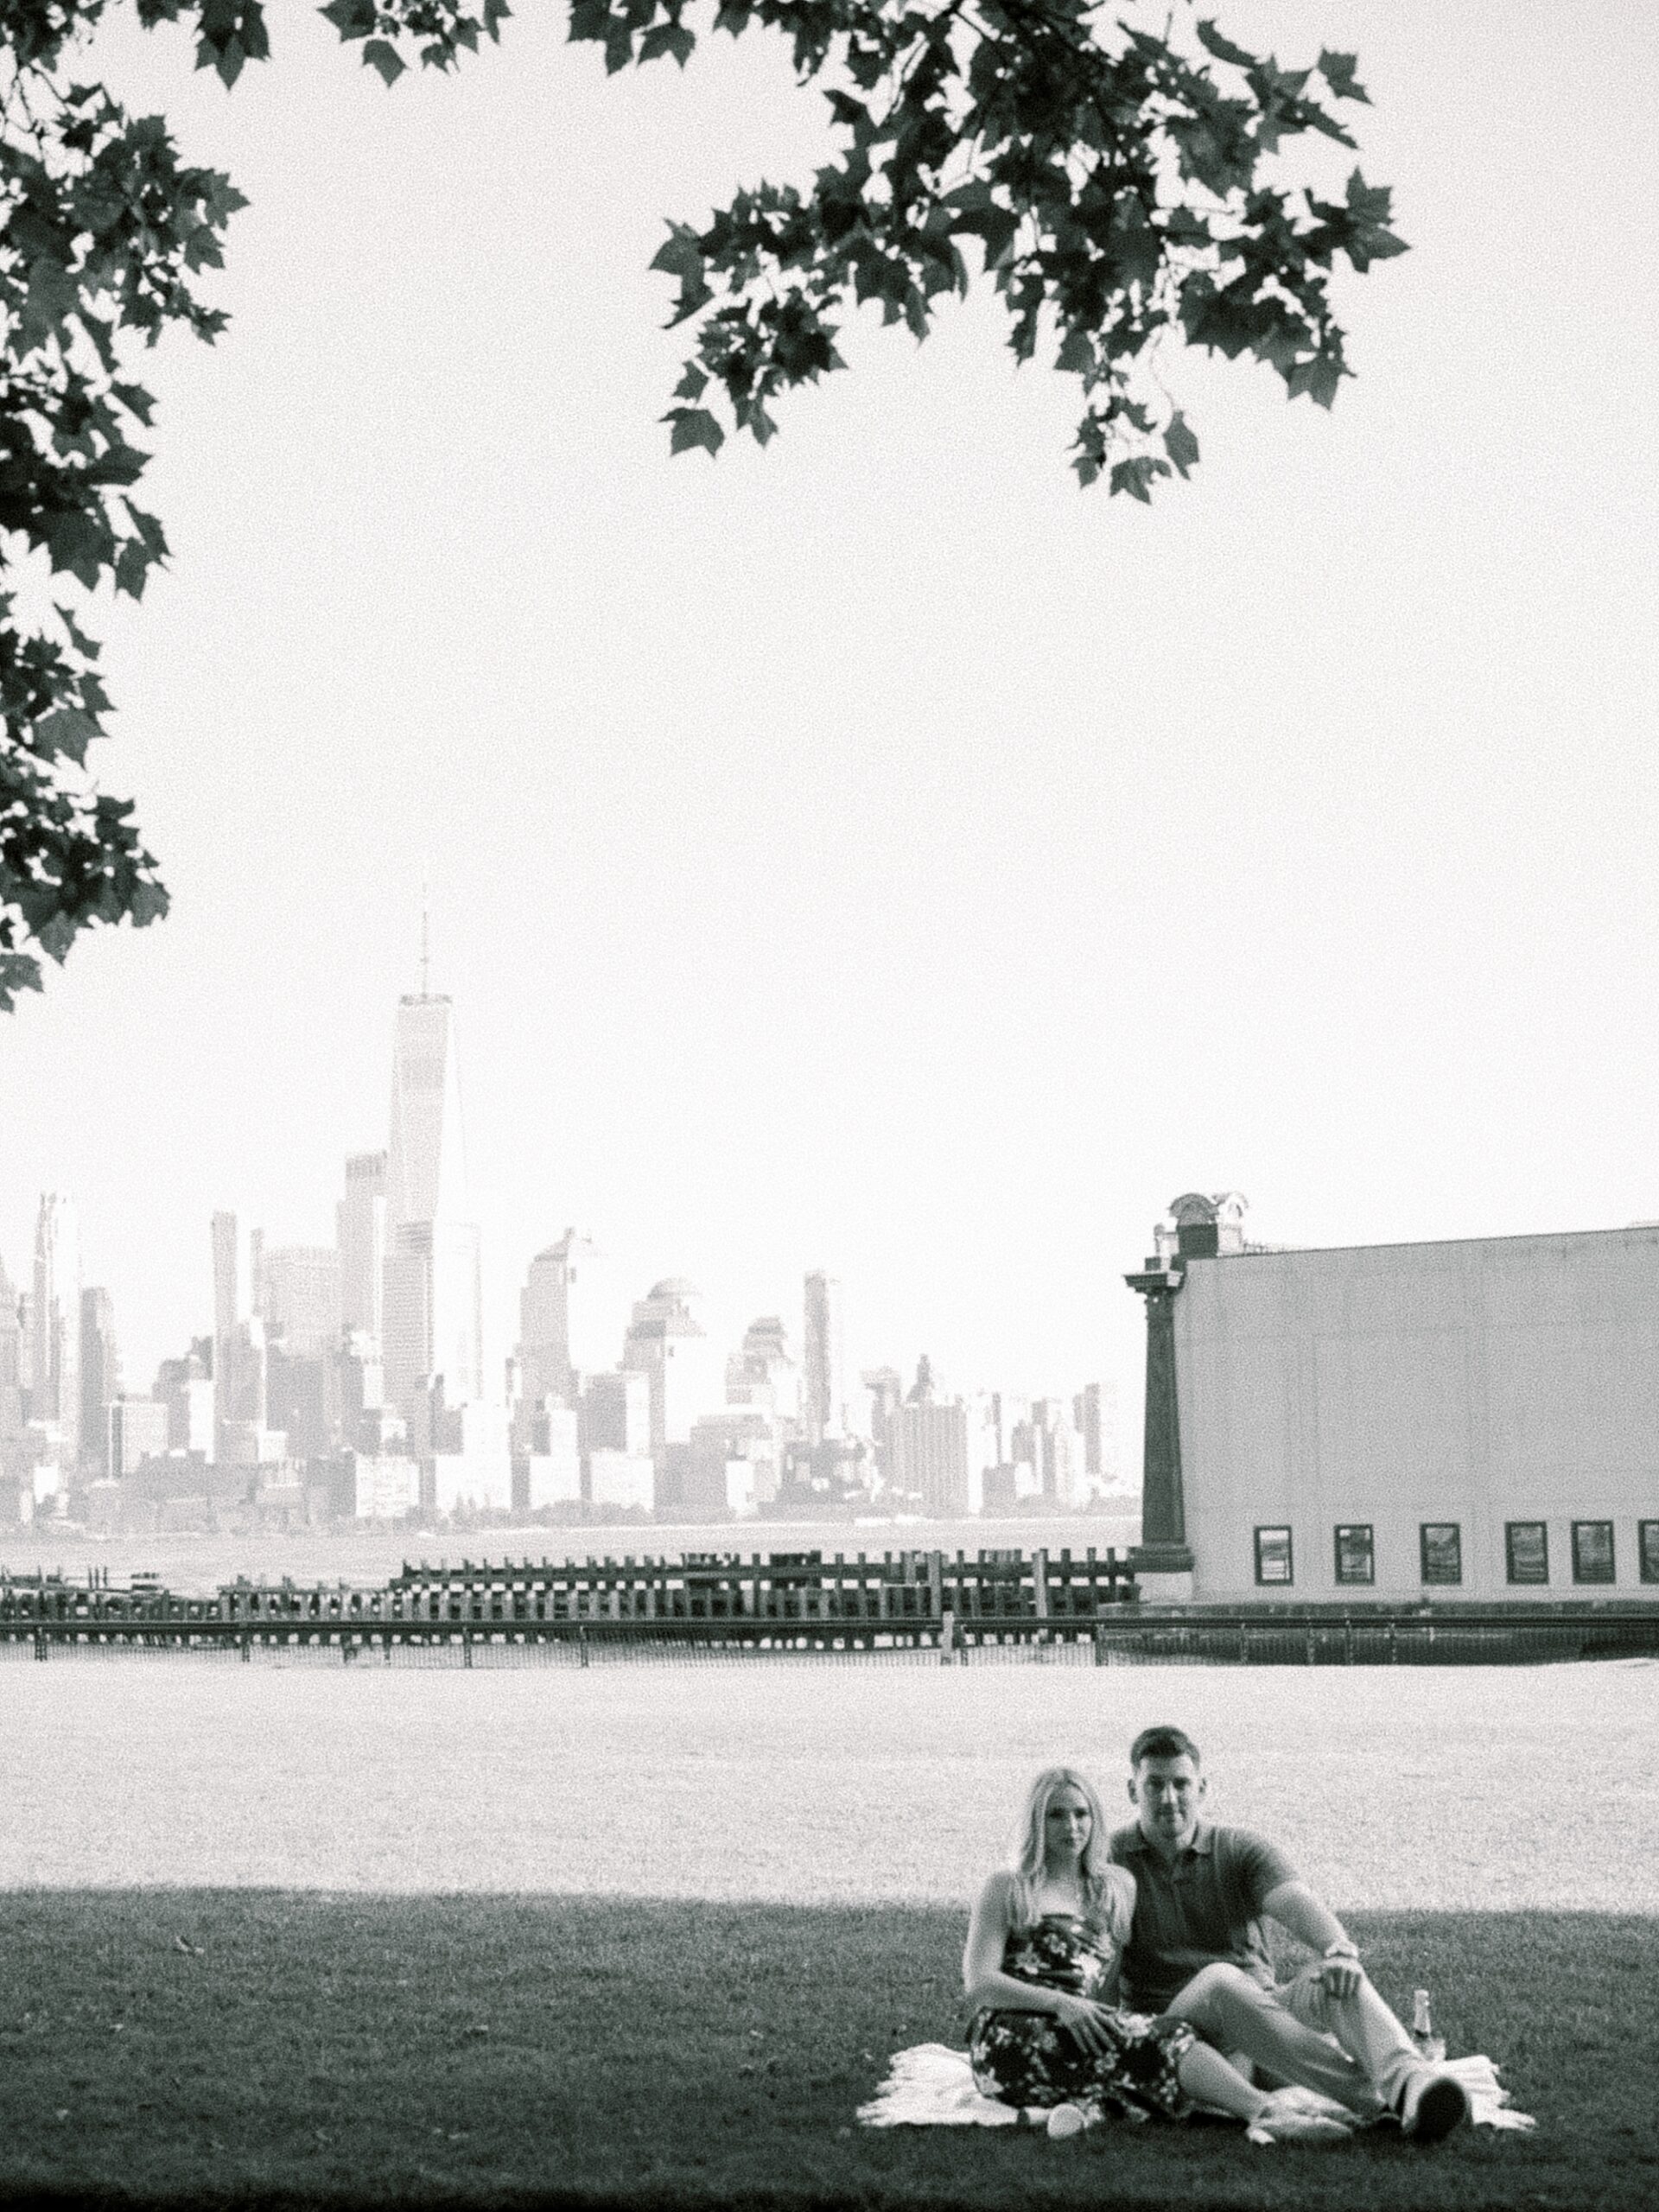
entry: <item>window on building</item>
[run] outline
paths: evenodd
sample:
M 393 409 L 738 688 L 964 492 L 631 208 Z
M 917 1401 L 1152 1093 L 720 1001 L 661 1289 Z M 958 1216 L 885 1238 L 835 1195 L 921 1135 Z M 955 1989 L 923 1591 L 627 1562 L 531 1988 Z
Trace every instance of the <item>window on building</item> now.
M 1547 1524 L 1542 1521 L 1522 1521 L 1505 1524 L 1507 1580 L 1512 1585 L 1547 1585 L 1549 1581 Z
M 1572 1525 L 1573 1579 L 1576 1584 L 1613 1584 L 1616 1579 L 1613 1523 L 1610 1521 L 1575 1521 Z
M 1294 1581 L 1292 1532 L 1288 1526 L 1258 1527 L 1255 1530 L 1255 1580 L 1258 1585 L 1291 1585 Z
M 1659 1520 L 1643 1520 L 1637 1523 L 1639 1575 L 1643 1583 L 1659 1583 Z
M 1420 1525 L 1421 1580 L 1424 1585 L 1437 1586 L 1459 1585 L 1462 1581 L 1460 1523 L 1425 1523 Z
M 1339 1524 L 1335 1530 L 1335 1580 L 1338 1586 L 1370 1586 L 1375 1581 L 1373 1531 L 1372 1524 Z

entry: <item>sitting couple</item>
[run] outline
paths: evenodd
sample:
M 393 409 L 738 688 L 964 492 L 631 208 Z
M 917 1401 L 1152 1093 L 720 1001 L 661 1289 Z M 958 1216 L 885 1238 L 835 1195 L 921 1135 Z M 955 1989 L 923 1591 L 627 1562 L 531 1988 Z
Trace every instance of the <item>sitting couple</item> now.
M 1018 1864 L 989 1878 L 975 1907 L 963 1960 L 974 2079 L 983 2094 L 1020 2107 L 1075 2107 L 1052 2130 L 1067 2133 L 1109 2107 L 1138 2116 L 1185 2117 L 1198 2107 L 1234 2116 L 1278 2139 L 1343 2140 L 1351 2126 L 1392 2113 L 1417 2143 L 1436 2142 L 1468 2117 L 1468 2097 L 1454 2075 L 1426 2061 L 1364 1974 L 1355 1943 L 1278 1850 L 1255 1834 L 1201 1818 L 1205 1787 L 1198 1746 L 1175 1727 L 1144 1730 L 1130 1749 L 1133 1824 L 1109 1835 L 1096 1791 L 1080 1773 L 1060 1766 L 1039 1776 L 1028 1801 Z M 1291 1981 L 1277 1986 L 1260 1923 L 1268 1916 L 1317 1955 Z M 1352 2115 L 1345 2123 L 1301 2109 L 1287 2085 L 1319 2091 Z

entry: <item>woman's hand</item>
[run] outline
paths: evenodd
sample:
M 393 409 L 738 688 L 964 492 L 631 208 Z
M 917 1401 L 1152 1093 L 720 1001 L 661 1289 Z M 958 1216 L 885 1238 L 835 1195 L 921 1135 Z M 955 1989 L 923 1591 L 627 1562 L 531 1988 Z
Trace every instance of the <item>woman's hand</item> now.
M 1067 1992 L 1052 1992 L 1050 2007 L 1052 2016 L 1068 2031 L 1084 2050 L 1093 2056 L 1107 2056 L 1113 2045 L 1105 2024 L 1111 2018 L 1111 2008 Z

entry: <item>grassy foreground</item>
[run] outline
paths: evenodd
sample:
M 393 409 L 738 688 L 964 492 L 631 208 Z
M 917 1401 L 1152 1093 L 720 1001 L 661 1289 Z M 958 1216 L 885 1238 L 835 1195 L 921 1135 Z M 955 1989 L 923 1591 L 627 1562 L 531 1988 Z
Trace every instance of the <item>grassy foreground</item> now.
M 897 2047 L 962 2038 L 955 1978 L 961 1915 L 886 1906 L 864 1910 L 517 1897 L 391 1898 L 194 1890 L 0 1894 L 0 2201 L 125 2203 L 351 2204 L 864 2208 L 1334 2207 L 1347 2212 L 1486 2212 L 1486 2208 L 1650 2207 L 1659 2197 L 1652 2084 L 1659 2076 L 1659 1922 L 1610 1915 L 1351 1915 L 1380 1986 L 1398 2002 L 1418 1980 L 1432 1987 L 1452 2049 L 1488 2050 L 1539 2126 L 1534 2137 L 1471 2130 L 1427 2152 L 1383 2133 L 1337 2149 L 1254 2148 L 1225 2126 L 1103 2128 L 1067 2145 L 1012 2129 L 861 2130 L 853 2119 Z

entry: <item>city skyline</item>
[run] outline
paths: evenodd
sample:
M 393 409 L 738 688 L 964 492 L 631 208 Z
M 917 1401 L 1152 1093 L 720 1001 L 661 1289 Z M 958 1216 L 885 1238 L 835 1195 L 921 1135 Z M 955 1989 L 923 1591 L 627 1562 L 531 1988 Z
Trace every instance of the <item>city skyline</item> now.
M 1500 10 L 1432 17 L 1358 0 L 1241 0 L 1227 29 L 1297 67 L 1325 46 L 1361 55 L 1363 173 L 1391 187 L 1408 254 L 1338 293 L 1355 371 L 1327 416 L 1250 371 L 1177 353 L 1165 364 L 1205 453 L 1148 510 L 1077 490 L 1065 468 L 1075 394 L 1037 366 L 1010 373 L 995 308 L 951 307 L 919 351 L 866 309 L 840 340 L 854 368 L 787 402 L 771 446 L 668 460 L 660 416 L 680 358 L 654 256 L 665 218 L 723 202 L 736 175 L 810 176 L 823 139 L 779 41 L 712 41 L 692 68 L 605 80 L 602 60 L 528 18 L 451 79 L 415 72 L 389 98 L 319 21 L 283 25 L 281 68 L 248 72 L 229 100 L 173 28 L 102 40 L 137 113 L 168 111 L 186 159 L 227 168 L 249 196 L 213 292 L 232 318 L 213 349 L 158 350 L 156 502 L 175 551 L 139 607 L 111 607 L 103 667 L 118 708 L 99 777 L 131 794 L 175 894 L 162 926 L 90 934 L 0 1038 L 0 1250 L 27 1275 L 40 1191 L 75 1194 L 87 1262 L 140 1374 L 183 1341 L 200 1306 L 200 1223 L 230 1204 L 284 1249 L 328 1244 L 343 1154 L 381 1147 L 391 1006 L 415 985 L 422 868 L 432 877 L 433 982 L 461 1007 L 468 1063 L 495 1073 L 466 1101 L 489 1341 L 505 1344 L 528 1262 L 570 1223 L 593 1224 L 632 1297 L 681 1271 L 700 1283 L 727 1343 L 822 1266 L 849 1285 L 848 1372 L 925 1348 L 948 1373 L 1116 1378 L 1128 1426 L 1140 1389 L 1139 1313 L 1121 1280 L 1173 1191 L 1242 1188 L 1265 1236 L 1321 1244 L 1617 1224 L 1659 1214 L 1650 1132 L 1659 1061 L 1643 1010 L 1659 990 L 1647 542 L 1659 486 L 1649 380 L 1659 306 L 1628 274 L 1652 260 L 1655 217 L 1641 164 L 1659 20 L 1591 4 L 1566 36 L 1519 39 Z M 1591 229 L 1513 118 L 1547 111 L 1594 154 Z
M 574 1240 L 586 1250 L 591 1280 L 606 1283 L 617 1348 L 624 1344 L 629 1307 L 649 1292 L 630 1288 L 613 1255 L 570 1224 L 507 1285 L 483 1264 L 479 1225 L 470 1220 L 456 1012 L 453 993 L 430 991 L 429 893 L 423 888 L 418 988 L 397 997 L 390 1034 L 391 1075 L 386 1139 L 378 1150 L 342 1150 L 333 1196 L 318 1196 L 304 1217 L 313 1225 L 334 1215 L 333 1244 L 277 1243 L 254 1211 L 221 1205 L 211 1215 L 206 1304 L 188 1300 L 179 1326 L 167 1330 L 139 1301 L 120 1301 L 133 1372 L 145 1375 L 203 1333 L 222 1346 L 256 1309 L 287 1321 L 289 1305 L 305 1306 L 304 1273 L 321 1266 L 334 1269 L 341 1325 L 363 1328 L 386 1342 L 391 1403 L 425 1371 L 458 1375 L 460 1399 L 499 1398 L 504 1363 L 527 1338 L 525 1300 L 541 1264 Z M 805 1420 L 815 1440 L 847 1424 L 849 1377 L 861 1365 L 845 1351 L 842 1288 L 838 1276 L 809 1264 L 796 1273 L 805 1299 L 798 1331 Z M 40 1279 L 44 1198 L 63 1208 L 80 1285 L 91 1281 L 80 1261 L 81 1211 L 69 1190 L 34 1198 L 35 1280 Z M 1018 1386 L 1037 1397 L 1061 1395 L 1057 1360 Z M 131 1277 L 129 1259 L 101 1247 L 105 1278 Z M 923 1325 L 905 1355 L 939 1366 Z M 714 1280 L 730 1283 L 741 1271 L 732 1255 L 714 1255 Z M 17 1191 L 0 1185 L 0 1222 L 22 1202 Z M 311 1351 L 315 1330 L 288 1325 L 289 1342 Z M 593 1344 L 596 1307 L 590 1294 L 579 1324 Z M 495 1335 L 481 1325 L 486 1282 Z M 945 1359 L 943 1367 L 965 1389 L 960 1362 Z M 433 1294 L 447 1259 L 450 1274 L 440 1303 Z M 736 1343 L 749 1323 L 728 1332 Z M 517 1328 L 505 1318 L 518 1306 Z
M 754 1516 L 776 1503 L 845 1516 L 883 1496 L 933 1515 L 1041 1506 L 1081 1510 L 1118 1485 L 1114 1389 L 1092 1380 L 1074 1394 L 1010 1396 L 1001 1376 L 944 1386 L 927 1353 L 918 1355 L 911 1386 L 890 1366 L 861 1375 L 861 1403 L 846 1369 L 842 1284 L 820 1268 L 801 1277 L 798 1332 L 777 1313 L 751 1319 L 738 1343 L 709 1326 L 702 1293 L 683 1275 L 659 1278 L 620 1315 L 621 1285 L 595 1240 L 571 1227 L 534 1257 L 519 1294 L 518 1339 L 498 1356 L 481 1334 L 481 1243 L 468 1194 L 461 1059 L 453 999 L 430 989 L 427 916 L 423 915 L 420 988 L 396 1002 L 385 1148 L 345 1154 L 333 1245 L 283 1245 L 223 1206 L 207 1223 L 203 1319 L 159 1365 L 149 1388 L 121 1367 L 111 1293 L 83 1282 L 78 1212 L 66 1193 L 43 1192 L 37 1209 L 32 1289 L 0 1313 L 0 1522 L 87 1516 L 106 1530 L 246 1516 L 258 1528 L 396 1519 L 413 1511 Z

